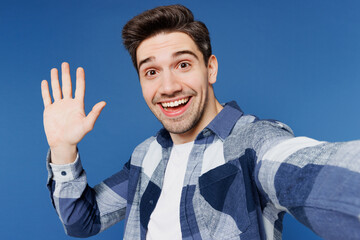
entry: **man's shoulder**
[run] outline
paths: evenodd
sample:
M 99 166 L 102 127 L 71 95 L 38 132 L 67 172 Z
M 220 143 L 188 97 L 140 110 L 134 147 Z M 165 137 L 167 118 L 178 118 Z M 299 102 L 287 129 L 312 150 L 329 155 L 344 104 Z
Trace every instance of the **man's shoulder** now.
M 234 144 L 239 144 L 241 143 L 247 145 L 256 145 L 260 142 L 266 140 L 270 140 L 275 139 L 281 136 L 289 137 L 294 135 L 292 129 L 287 125 L 277 120 L 271 119 L 260 119 L 254 115 L 243 115 L 235 124 L 229 136 L 227 137 L 226 142 L 231 142 Z
M 269 134 L 275 131 L 285 131 L 293 135 L 293 131 L 292 130 L 289 126 L 284 123 L 274 119 L 261 119 L 254 115 L 248 114 L 246 114 L 241 117 L 236 123 L 233 128 L 232 135 L 236 135 L 240 134 L 244 137 L 244 134 L 249 136 L 254 134 L 256 133 Z
M 229 127 L 231 127 L 230 135 L 232 135 L 232 137 L 236 137 L 238 135 L 249 137 L 259 134 L 257 135 L 271 134 L 277 131 L 284 131 L 293 134 L 291 128 L 285 124 L 279 121 L 272 119 L 261 119 L 254 115 L 250 114 L 245 114 L 239 106 L 235 101 L 231 101 L 223 104 L 224 108 L 210 125 L 217 132 L 221 132 L 221 130 L 230 130 Z M 220 138 L 226 136 L 226 134 L 221 134 Z

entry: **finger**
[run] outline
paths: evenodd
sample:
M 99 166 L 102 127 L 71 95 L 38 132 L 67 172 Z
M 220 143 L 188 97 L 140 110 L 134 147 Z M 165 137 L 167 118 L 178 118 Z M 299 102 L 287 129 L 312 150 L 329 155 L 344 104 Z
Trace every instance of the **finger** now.
M 84 101 L 85 91 L 85 76 L 84 69 L 80 67 L 77 69 L 76 76 L 76 83 L 75 98 L 81 101 Z
M 51 82 L 52 92 L 54 100 L 55 101 L 60 100 L 62 97 L 60 85 L 58 75 L 58 70 L 56 68 L 52 68 L 54 69 L 51 69 Z
M 51 98 L 49 90 L 48 82 L 45 80 L 44 79 L 41 83 L 41 89 L 42 97 L 44 105 L 44 107 L 46 107 L 52 103 L 51 100 Z
M 102 102 L 97 103 L 93 108 L 91 112 L 89 113 L 85 119 L 85 130 L 86 128 L 88 132 L 92 130 L 96 121 L 104 107 L 105 107 L 106 103 L 107 102 L 102 101 Z
M 62 89 L 63 97 L 66 98 L 72 98 L 72 87 L 70 74 L 70 70 L 69 65 L 67 62 L 63 62 L 62 65 Z

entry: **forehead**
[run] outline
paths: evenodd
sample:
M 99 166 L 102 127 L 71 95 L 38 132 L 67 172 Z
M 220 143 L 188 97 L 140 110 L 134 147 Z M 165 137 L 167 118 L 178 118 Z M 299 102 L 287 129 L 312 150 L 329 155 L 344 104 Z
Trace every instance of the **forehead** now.
M 163 57 L 169 57 L 173 53 L 178 51 L 189 50 L 195 53 L 200 59 L 201 52 L 199 51 L 197 46 L 190 36 L 184 33 L 180 32 L 173 32 L 169 33 L 161 33 L 149 38 L 144 40 L 138 47 L 136 51 L 137 63 L 142 60 L 147 58 L 154 57 L 157 59 Z

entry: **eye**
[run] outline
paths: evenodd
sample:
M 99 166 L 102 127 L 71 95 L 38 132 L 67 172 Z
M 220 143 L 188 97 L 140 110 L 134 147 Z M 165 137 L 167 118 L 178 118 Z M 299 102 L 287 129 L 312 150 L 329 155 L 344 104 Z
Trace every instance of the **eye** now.
M 186 62 L 182 62 L 177 66 L 181 69 L 184 69 L 190 67 L 190 63 Z
M 156 75 L 157 72 L 155 71 L 157 70 L 151 69 L 147 71 L 146 70 L 145 76 L 151 77 L 152 76 Z

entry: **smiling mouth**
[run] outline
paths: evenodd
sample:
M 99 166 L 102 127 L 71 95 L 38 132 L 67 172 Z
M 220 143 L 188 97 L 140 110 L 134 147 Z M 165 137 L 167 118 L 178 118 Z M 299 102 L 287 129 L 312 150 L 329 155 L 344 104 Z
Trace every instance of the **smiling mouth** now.
M 190 98 L 188 97 L 174 101 L 166 102 L 162 102 L 161 104 L 162 108 L 166 111 L 176 111 L 182 108 L 188 103 Z

